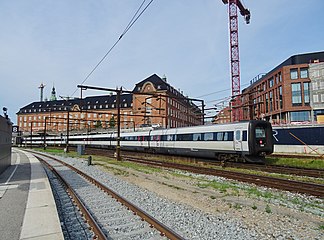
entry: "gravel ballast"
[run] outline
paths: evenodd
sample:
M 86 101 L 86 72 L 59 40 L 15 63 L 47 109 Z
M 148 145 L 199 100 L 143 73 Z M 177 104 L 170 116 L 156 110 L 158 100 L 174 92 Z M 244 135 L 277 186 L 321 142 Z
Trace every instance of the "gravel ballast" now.
M 213 189 L 197 187 L 197 182 L 212 181 L 223 182 L 227 180 L 221 178 L 178 172 L 179 175 L 188 175 L 187 178 L 177 178 L 168 173 L 161 173 L 148 174 L 129 170 L 130 174 L 126 176 L 116 176 L 112 173 L 104 171 L 97 166 L 88 166 L 85 160 L 66 157 L 58 157 L 61 159 L 83 171 L 105 184 L 174 230 L 187 239 L 323 239 L 323 208 L 312 206 L 313 201 L 318 202 L 319 206 L 323 206 L 322 200 L 291 193 L 285 195 L 284 199 L 299 199 L 298 201 L 308 202 L 309 210 L 305 207 L 302 211 L 295 205 L 277 198 L 263 199 L 263 196 L 251 198 L 239 195 L 223 194 Z M 246 184 L 234 183 L 240 185 L 239 189 L 243 189 Z M 257 188 L 261 192 L 269 189 Z

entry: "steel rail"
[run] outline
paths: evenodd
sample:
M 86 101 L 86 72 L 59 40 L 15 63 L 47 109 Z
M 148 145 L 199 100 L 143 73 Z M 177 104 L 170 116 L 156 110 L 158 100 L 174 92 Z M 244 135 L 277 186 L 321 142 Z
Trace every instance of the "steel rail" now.
M 66 190 L 73 199 L 81 211 L 84 217 L 87 221 L 95 235 L 95 239 L 104 240 L 108 239 L 106 235 L 105 235 L 100 227 L 85 206 L 82 201 L 78 196 L 73 189 L 65 180 L 56 170 L 55 168 L 40 157 L 36 155 L 34 155 L 39 161 L 47 166 L 58 178 L 63 184 L 66 189 Z
M 324 198 L 324 185 L 320 184 L 309 183 L 298 181 L 288 180 L 271 177 L 244 173 L 239 173 L 231 171 L 225 170 L 212 169 L 203 167 L 193 166 L 181 164 L 159 161 L 153 161 L 140 159 L 136 159 L 131 157 L 124 157 L 124 160 L 131 161 L 143 164 L 171 168 L 188 171 L 195 173 L 211 175 L 224 177 L 244 182 L 253 183 L 257 185 L 271 187 L 279 189 L 312 195 Z
M 254 170 L 272 173 L 290 174 L 298 176 L 303 176 L 317 178 L 324 178 L 324 169 L 316 169 L 304 168 L 284 166 L 274 165 L 246 163 L 229 162 L 221 163 L 223 162 L 213 160 L 213 161 L 207 159 L 197 158 L 188 159 L 188 157 L 182 157 L 176 156 L 181 160 L 191 162 L 200 163 L 204 164 L 204 163 L 217 166 L 221 166 L 225 169 L 229 167 L 234 168 L 238 168 Z M 113 155 L 106 155 L 109 150 L 105 149 L 87 148 L 86 151 L 87 154 L 98 154 L 98 155 L 102 154 L 106 156 L 110 156 L 113 157 Z M 134 152 L 130 152 L 123 155 L 123 157 L 129 157 L 130 154 L 133 154 L 131 157 L 134 157 L 134 154 L 140 155 L 143 153 Z M 168 155 L 168 157 L 174 157 L 169 155 Z M 164 156 L 166 155 L 161 155 Z
M 161 234 L 162 236 L 166 236 L 168 239 L 173 240 L 182 240 L 186 239 L 184 238 L 162 223 L 146 212 L 130 202 L 126 199 L 105 185 L 99 182 L 90 176 L 74 167 L 54 157 L 39 153 L 31 152 L 34 154 L 40 155 L 49 158 L 58 162 L 68 167 L 77 173 L 81 175 L 87 179 L 89 181 L 98 187 L 102 190 L 107 193 L 120 202 L 137 215 L 139 216 L 145 221 L 149 223 L 151 227 L 153 227 L 158 230 Z

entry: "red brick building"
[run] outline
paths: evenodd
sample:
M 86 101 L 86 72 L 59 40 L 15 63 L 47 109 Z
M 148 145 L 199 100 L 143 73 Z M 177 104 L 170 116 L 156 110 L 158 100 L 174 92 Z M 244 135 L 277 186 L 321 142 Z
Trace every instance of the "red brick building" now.
M 167 83 L 166 78 L 161 78 L 155 74 L 136 84 L 132 92 L 121 95 L 120 104 L 120 126 L 124 129 L 132 129 L 143 126 L 158 126 L 168 128 L 190 126 L 203 124 L 203 115 L 202 111 L 198 106 L 203 106 L 203 101 L 193 101 Z M 20 130 L 26 133 L 44 131 L 46 126 L 46 132 L 55 132 L 66 131 L 68 124 L 70 130 L 90 131 L 97 128 L 103 129 L 116 127 L 117 123 L 117 101 L 115 93 L 110 95 L 96 96 L 77 99 L 65 100 L 57 100 L 53 95 L 51 101 L 41 101 L 31 103 L 20 109 L 17 115 L 17 123 Z
M 292 56 L 256 81 L 252 81 L 250 86 L 244 89 L 241 94 L 242 100 L 242 105 L 240 105 L 243 112 L 243 120 L 254 119 L 264 119 L 276 124 L 296 122 L 311 122 L 311 101 L 310 97 L 311 93 L 311 80 L 309 74 L 309 67 L 311 63 L 322 62 L 324 61 L 324 52 L 318 52 L 314 53 L 302 54 Z

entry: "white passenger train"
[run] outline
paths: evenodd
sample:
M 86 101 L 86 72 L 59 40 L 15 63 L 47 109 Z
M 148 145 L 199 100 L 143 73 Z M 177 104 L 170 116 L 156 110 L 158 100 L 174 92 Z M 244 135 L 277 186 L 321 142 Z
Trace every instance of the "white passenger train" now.
M 272 125 L 269 122 L 257 120 L 227 124 L 219 124 L 179 128 L 161 129 L 144 131 L 126 132 L 122 132 L 120 136 L 121 149 L 127 150 L 178 155 L 224 160 L 244 161 L 253 162 L 262 162 L 264 156 L 273 153 Z M 82 145 L 101 148 L 115 148 L 117 143 L 116 139 L 117 135 L 115 131 L 108 133 L 103 133 L 74 135 L 69 136 L 69 145 L 72 146 Z M 65 144 L 66 136 L 46 136 L 46 145 L 58 145 Z M 43 137 L 32 137 L 32 143 L 41 145 L 44 141 Z M 30 144 L 30 137 L 23 140 Z

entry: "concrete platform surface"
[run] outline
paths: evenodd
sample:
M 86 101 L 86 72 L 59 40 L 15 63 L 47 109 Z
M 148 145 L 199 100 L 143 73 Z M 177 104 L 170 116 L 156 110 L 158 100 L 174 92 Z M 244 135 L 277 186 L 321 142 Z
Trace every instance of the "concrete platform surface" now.
M 24 159 L 24 162 L 17 161 L 10 166 L 4 175 L 2 184 L 0 181 L 0 204 L 2 208 L 7 208 L 8 216 L 7 215 L 8 221 L 16 222 L 20 222 L 16 226 L 15 231 L 19 231 L 15 233 L 8 233 L 4 239 L 39 240 L 48 239 L 63 240 L 64 238 L 61 228 L 60 221 L 58 216 L 55 202 L 50 185 L 49 181 L 41 163 L 31 154 L 25 151 L 18 149 L 13 149 L 13 155 L 16 154 L 15 158 Z M 25 187 L 26 197 L 18 203 L 23 206 L 17 206 L 13 203 L 16 198 L 20 198 L 21 193 L 18 190 L 24 186 Z M 29 173 L 22 179 L 18 179 L 22 172 L 26 173 L 25 169 L 27 165 L 30 166 L 30 175 Z M 17 208 L 22 208 L 20 215 L 14 216 Z M 6 228 L 6 223 L 2 222 L 2 226 Z M 5 229 L 8 231 L 14 231 L 13 229 Z M 4 236 L 0 236 L 1 240 Z

